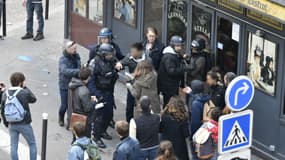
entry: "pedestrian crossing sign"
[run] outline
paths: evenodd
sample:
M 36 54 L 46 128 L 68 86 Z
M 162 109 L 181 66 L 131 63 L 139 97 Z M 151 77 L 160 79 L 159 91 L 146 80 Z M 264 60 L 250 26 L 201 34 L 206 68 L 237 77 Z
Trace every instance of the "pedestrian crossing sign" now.
M 252 143 L 252 136 L 253 118 L 253 114 L 252 110 L 246 110 L 246 111 L 227 115 L 220 117 L 219 122 L 219 134 L 218 149 L 220 154 L 222 154 L 232 152 L 246 148 L 250 147 Z

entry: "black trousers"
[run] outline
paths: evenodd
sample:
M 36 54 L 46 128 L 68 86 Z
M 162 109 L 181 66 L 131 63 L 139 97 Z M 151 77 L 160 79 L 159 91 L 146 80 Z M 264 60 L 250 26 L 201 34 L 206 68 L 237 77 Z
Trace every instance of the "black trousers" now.
M 127 94 L 127 98 L 126 111 L 126 118 L 127 122 L 131 122 L 129 121 L 134 117 L 134 113 L 135 99 L 131 94 L 129 90 L 128 90 Z

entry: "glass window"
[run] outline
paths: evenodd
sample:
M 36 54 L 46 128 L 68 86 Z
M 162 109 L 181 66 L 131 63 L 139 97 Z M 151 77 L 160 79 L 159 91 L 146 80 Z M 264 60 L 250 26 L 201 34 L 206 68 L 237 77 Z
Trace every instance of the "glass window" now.
M 169 40 L 171 36 L 175 35 L 179 35 L 183 37 L 184 40 L 186 40 L 187 36 L 187 14 L 188 12 L 187 7 L 187 3 L 186 1 L 178 0 L 169 0 L 168 9 L 167 25 L 168 29 L 167 40 Z
M 73 0 L 73 12 L 74 12 L 84 17 L 87 17 L 87 0 Z
M 130 25 L 135 27 L 136 26 L 137 8 L 136 9 L 137 4 L 137 0 L 114 0 L 114 17 Z
M 158 31 L 159 36 L 158 34 L 159 39 L 161 39 L 162 27 L 162 18 L 163 8 L 163 4 L 162 0 L 145 0 L 144 3 L 144 31 L 146 31 L 147 27 L 151 26 L 155 27 Z
M 89 0 L 89 19 L 98 23 L 102 25 L 103 25 L 103 0 Z
M 248 33 L 248 40 L 247 61 L 247 74 L 252 80 L 256 88 L 257 88 L 271 95 L 275 95 L 276 73 L 276 63 L 277 57 L 276 53 L 277 47 L 276 43 L 272 42 L 257 35 L 252 33 Z

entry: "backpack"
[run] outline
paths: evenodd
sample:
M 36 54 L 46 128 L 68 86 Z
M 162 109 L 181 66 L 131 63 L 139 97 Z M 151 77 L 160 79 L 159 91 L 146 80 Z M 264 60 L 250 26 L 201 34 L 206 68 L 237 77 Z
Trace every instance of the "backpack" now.
M 20 89 L 19 89 L 15 91 L 15 92 L 11 97 L 9 94 L 7 89 L 6 94 L 7 97 L 5 102 L 4 113 L 5 118 L 7 122 L 20 122 L 24 120 L 26 112 L 22 105 L 16 96 L 22 90 Z
M 197 157 L 200 159 L 208 159 L 212 158 L 215 154 L 215 146 L 213 140 L 211 136 L 211 134 L 208 130 L 206 126 L 208 124 L 205 124 L 201 126 L 193 136 L 193 141 L 195 149 L 196 154 L 197 152 Z
M 101 160 L 101 158 L 99 154 L 99 149 L 95 143 L 96 142 L 94 142 L 90 139 L 88 144 L 87 145 L 83 145 L 78 143 L 73 144 L 73 146 L 79 146 L 84 152 L 84 158 L 82 159 L 87 160 Z

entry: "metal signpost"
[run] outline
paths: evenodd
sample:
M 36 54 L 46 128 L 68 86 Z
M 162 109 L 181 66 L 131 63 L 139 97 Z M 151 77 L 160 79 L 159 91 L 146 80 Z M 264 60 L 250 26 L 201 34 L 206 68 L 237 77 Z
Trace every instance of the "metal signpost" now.
M 246 109 L 251 102 L 253 98 L 255 89 L 253 84 L 251 80 L 246 76 L 239 76 L 232 81 L 229 85 L 226 91 L 225 98 L 226 104 L 234 113 L 220 117 L 219 122 L 219 135 L 218 142 L 219 160 L 223 160 L 242 159 L 249 160 L 251 155 L 250 154 L 250 148 L 252 144 L 253 115 L 253 111 L 249 110 L 241 111 Z M 246 152 L 245 149 L 249 149 Z

